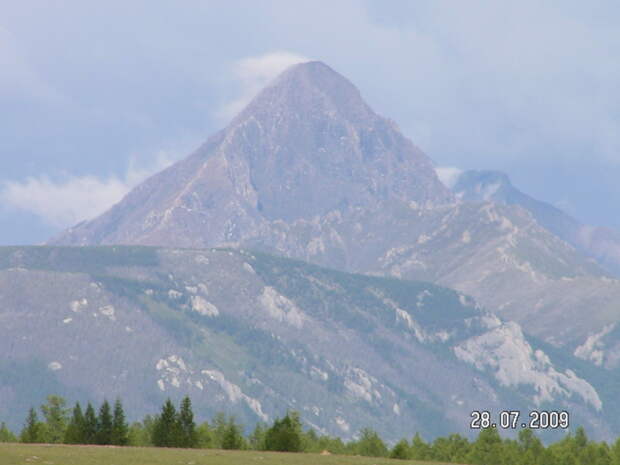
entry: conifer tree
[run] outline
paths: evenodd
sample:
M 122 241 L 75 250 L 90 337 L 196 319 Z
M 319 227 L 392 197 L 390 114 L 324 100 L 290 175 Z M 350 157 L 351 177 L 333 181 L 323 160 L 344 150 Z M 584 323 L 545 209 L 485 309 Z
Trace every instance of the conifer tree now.
M 148 445 L 153 445 L 152 440 L 153 433 L 156 423 L 157 415 L 152 415 L 148 414 L 143 418 L 142 424 L 144 428 L 145 436 Z
M 502 441 L 496 428 L 491 427 L 481 430 L 476 441 L 472 445 L 471 450 L 467 457 L 467 462 L 473 465 L 486 465 L 490 463 L 502 463 Z
M 410 450 L 411 458 L 417 460 L 427 460 L 431 458 L 431 449 L 429 445 L 423 439 L 417 431 L 415 435 L 412 440 Z
M 256 425 L 254 430 L 249 437 L 249 445 L 251 449 L 256 450 L 266 450 L 265 442 L 266 434 L 268 429 L 263 423 L 259 422 Z
M 153 430 L 153 435 L 152 439 L 153 445 L 160 447 L 177 447 L 179 440 L 179 425 L 177 419 L 176 409 L 170 399 L 168 397 L 162 408 L 161 414 L 157 418 Z
M 381 457 L 386 457 L 388 454 L 388 449 L 377 433 L 377 432 L 369 428 L 364 428 L 361 432 L 361 436 L 355 447 L 357 453 L 364 456 Z
M 243 449 L 244 445 L 244 439 L 242 435 L 242 427 L 237 424 L 234 417 L 230 417 L 228 421 L 224 430 L 223 435 L 221 439 L 221 445 L 222 449 L 233 450 L 238 450 Z
M 297 412 L 288 412 L 284 418 L 275 420 L 271 428 L 266 432 L 265 439 L 265 450 L 277 451 L 300 452 L 302 444 L 302 438 L 301 423 Z
M 142 421 L 143 422 L 136 422 L 132 423 L 128 430 L 128 444 L 132 446 L 152 446 L 152 432 L 155 419 L 150 415 L 146 415 Z
M 579 449 L 583 449 L 587 446 L 588 442 L 588 438 L 584 428 L 581 426 L 579 426 L 576 431 L 573 439 L 574 443 L 578 450 Z
M 611 447 L 610 454 L 612 457 L 612 465 L 620 465 L 620 438 L 618 438 Z
M 206 421 L 197 427 L 196 431 L 197 435 L 197 448 L 214 448 L 216 442 L 215 433 L 208 422 Z
M 568 433 L 563 439 L 551 445 L 549 448 L 560 465 L 578 465 L 578 451 L 572 433 Z
M 45 423 L 47 427 L 47 441 L 51 443 L 60 443 L 63 441 L 67 424 L 68 409 L 65 408 L 66 403 L 65 399 L 60 396 L 54 395 L 47 396 L 47 403 L 41 406 L 41 410 L 45 418 Z
M 524 461 L 533 465 L 543 465 L 542 461 L 543 459 L 544 447 L 542 443 L 532 430 L 528 428 L 519 432 L 517 441 L 520 454 Z
M 301 432 L 301 450 L 305 452 L 321 452 L 325 449 L 320 447 L 319 442 L 319 437 L 314 429 L 312 428 L 304 432 Z
M 222 412 L 218 412 L 213 420 L 212 436 L 213 438 L 213 448 L 222 448 L 223 440 L 225 434 L 228 426 L 228 420 L 226 415 Z
M 613 458 L 610 447 L 606 442 L 602 442 L 596 446 L 598 450 L 597 451 L 597 465 L 611 465 L 613 462 Z
M 96 441 L 97 444 L 106 445 L 111 444 L 112 438 L 112 418 L 111 409 L 108 401 L 104 400 L 100 408 L 99 413 L 97 420 L 97 424 Z
M 20 435 L 21 442 L 26 443 L 36 443 L 41 442 L 41 424 L 38 420 L 38 418 L 35 408 L 30 408 L 25 424 Z
M 179 428 L 181 436 L 179 446 L 186 448 L 193 448 L 197 447 L 198 439 L 195 422 L 194 421 L 194 415 L 192 409 L 191 401 L 189 397 L 185 396 L 182 401 L 178 417 Z
M 115 445 L 124 446 L 128 444 L 128 435 L 129 429 L 126 421 L 124 412 L 121 401 L 117 398 L 114 405 L 114 410 L 112 423 L 111 440 L 111 444 Z
M 97 439 L 97 432 L 98 430 L 97 419 L 94 408 L 90 402 L 89 402 L 86 409 L 84 415 L 83 438 L 83 443 L 88 444 L 95 444 Z
M 405 439 L 403 439 L 395 445 L 390 453 L 390 458 L 401 459 L 405 460 L 410 458 L 410 449 L 408 441 Z
M 427 454 L 427 458 L 431 458 L 434 460 L 458 463 L 462 463 L 469 452 L 470 445 L 468 439 L 458 434 L 452 434 L 445 438 L 441 437 L 436 439 Z M 418 451 L 420 450 L 420 445 L 416 446 Z
M 73 410 L 72 416 L 65 433 L 63 442 L 67 444 L 84 444 L 85 442 L 84 429 L 85 431 L 85 421 L 83 413 L 79 402 L 77 402 Z
M 16 442 L 16 438 L 14 434 L 10 431 L 4 422 L 3 421 L 0 425 L 0 442 Z

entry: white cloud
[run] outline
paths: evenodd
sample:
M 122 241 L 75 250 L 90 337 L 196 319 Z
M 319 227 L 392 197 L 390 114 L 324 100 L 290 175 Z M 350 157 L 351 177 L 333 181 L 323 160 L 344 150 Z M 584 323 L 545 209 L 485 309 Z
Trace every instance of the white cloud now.
M 218 111 L 217 116 L 222 120 L 226 122 L 238 114 L 262 88 L 283 71 L 287 68 L 298 63 L 309 61 L 306 57 L 294 53 L 283 51 L 277 51 L 258 56 L 245 58 L 238 61 L 233 65 L 233 71 L 235 78 L 241 83 L 241 89 L 240 96 L 234 100 L 226 104 Z
M 461 174 L 462 174 L 463 170 L 455 167 L 446 166 L 444 167 L 436 167 L 435 170 L 440 180 L 445 186 L 449 188 L 453 188 Z
M 80 176 L 68 176 L 61 180 L 54 180 L 47 176 L 30 177 L 22 181 L 7 181 L 0 189 L 0 201 L 7 207 L 33 213 L 52 226 L 62 228 L 71 226 L 83 220 L 91 219 L 99 215 L 121 200 L 131 189 L 149 176 L 172 164 L 172 158 L 165 152 L 159 152 L 156 161 L 151 167 L 137 167 L 131 161 L 124 177 L 119 177 L 114 175 L 104 178 L 90 175 Z

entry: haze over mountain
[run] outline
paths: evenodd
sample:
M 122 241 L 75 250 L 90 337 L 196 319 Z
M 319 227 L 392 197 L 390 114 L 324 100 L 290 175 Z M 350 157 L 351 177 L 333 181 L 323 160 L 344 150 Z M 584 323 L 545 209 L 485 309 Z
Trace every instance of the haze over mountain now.
M 475 297 L 484 306 L 522 324 L 526 330 L 554 344 L 575 351 L 591 337 L 618 320 L 616 303 L 620 297 L 620 282 L 548 229 L 520 205 L 460 201 L 439 181 L 429 158 L 402 135 L 394 123 L 375 114 L 364 102 L 356 88 L 343 77 L 319 61 L 292 66 L 262 91 L 226 128 L 213 136 L 192 155 L 142 183 L 103 216 L 77 225 L 49 243 L 75 245 L 121 244 L 184 247 L 239 246 L 272 252 L 342 270 L 426 280 L 452 287 Z
M 585 225 L 559 209 L 547 203 L 537 200 L 515 188 L 506 174 L 497 171 L 471 170 L 460 174 L 453 188 L 454 193 L 460 200 L 477 202 L 488 201 L 501 204 L 512 205 L 518 205 L 529 211 L 540 225 L 588 255 L 593 257 L 616 275 L 620 274 L 620 233 L 609 228 Z

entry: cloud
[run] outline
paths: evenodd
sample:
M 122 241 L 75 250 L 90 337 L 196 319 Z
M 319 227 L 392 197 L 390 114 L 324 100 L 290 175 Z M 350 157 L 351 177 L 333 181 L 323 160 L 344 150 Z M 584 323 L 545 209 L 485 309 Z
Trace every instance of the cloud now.
M 445 166 L 443 167 L 436 167 L 435 170 L 437 175 L 442 183 L 447 187 L 451 189 L 455 186 L 463 170 L 455 167 Z
M 6 181 L 0 190 L 0 200 L 6 207 L 29 212 L 34 214 L 53 227 L 62 228 L 71 226 L 83 220 L 91 219 L 99 215 L 121 200 L 131 189 L 151 175 L 163 169 L 173 163 L 171 158 L 165 151 L 158 154 L 156 162 L 151 167 L 136 167 L 135 163 L 131 162 L 124 176 L 120 177 L 114 175 L 104 178 L 90 175 L 80 176 L 67 176 L 61 180 L 54 180 L 47 176 L 29 177 L 22 181 Z
M 239 82 L 241 86 L 240 96 L 232 101 L 222 106 L 217 113 L 218 118 L 226 122 L 238 114 L 262 88 L 283 71 L 287 68 L 295 64 L 309 61 L 310 59 L 301 55 L 284 51 L 276 51 L 258 56 L 244 58 L 236 62 L 233 66 L 233 72 L 234 76 Z

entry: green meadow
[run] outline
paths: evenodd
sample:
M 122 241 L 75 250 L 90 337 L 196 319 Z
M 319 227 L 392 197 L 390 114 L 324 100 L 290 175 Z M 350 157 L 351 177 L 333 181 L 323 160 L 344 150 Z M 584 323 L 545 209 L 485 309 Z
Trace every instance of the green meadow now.
M 231 451 L 207 449 L 175 449 L 103 446 L 17 444 L 0 443 L 0 465 L 179 465 L 241 465 L 250 464 L 273 465 L 395 465 L 440 464 L 440 462 L 431 462 L 409 461 L 369 457 L 313 454 L 307 453 L 287 453 L 252 451 Z

